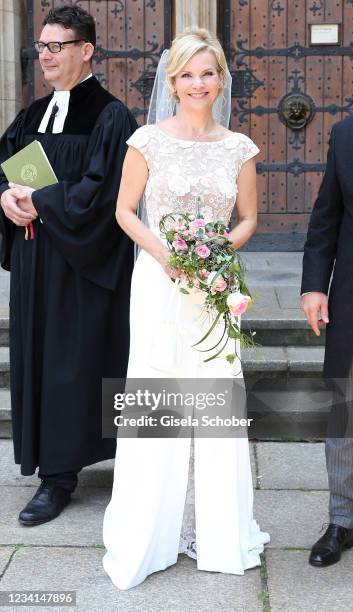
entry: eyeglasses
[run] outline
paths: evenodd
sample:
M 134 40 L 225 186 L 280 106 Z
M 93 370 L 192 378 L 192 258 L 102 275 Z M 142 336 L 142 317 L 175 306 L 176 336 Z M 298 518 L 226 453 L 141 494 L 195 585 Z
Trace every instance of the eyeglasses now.
M 76 39 L 78 40 L 73 40 L 61 42 L 58 41 L 45 43 L 40 41 L 36 41 L 33 43 L 36 51 L 39 54 L 43 52 L 45 47 L 47 47 L 50 52 L 53 53 L 58 53 L 63 49 L 64 45 L 77 43 L 80 42 L 87 42 L 86 40 L 82 39 Z

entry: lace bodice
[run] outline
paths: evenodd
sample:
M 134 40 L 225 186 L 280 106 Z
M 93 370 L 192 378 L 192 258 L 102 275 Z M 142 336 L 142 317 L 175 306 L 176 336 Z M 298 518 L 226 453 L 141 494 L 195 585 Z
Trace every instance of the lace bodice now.
M 213 215 L 227 224 L 233 210 L 238 190 L 236 180 L 243 163 L 258 153 L 259 149 L 249 137 L 240 133 L 234 132 L 222 140 L 212 142 L 183 140 L 170 136 L 155 125 L 147 125 L 137 129 L 126 143 L 139 150 L 145 158 L 149 172 L 145 193 L 145 199 L 149 226 L 158 228 L 160 219 L 164 214 L 174 211 L 183 212 L 187 211 L 193 214 L 197 211 L 197 201 L 201 196 L 202 206 L 212 210 Z

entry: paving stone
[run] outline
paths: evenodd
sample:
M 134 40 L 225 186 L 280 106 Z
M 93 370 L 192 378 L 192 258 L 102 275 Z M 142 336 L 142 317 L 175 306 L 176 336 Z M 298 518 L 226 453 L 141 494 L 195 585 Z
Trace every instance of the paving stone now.
M 13 444 L 13 440 L 0 440 L 0 454 L 1 458 L 0 469 L 0 485 L 27 487 L 38 487 L 40 482 L 37 475 L 29 476 L 22 476 L 20 473 L 20 466 L 14 463 Z M 94 464 L 86 467 L 79 473 L 79 487 L 99 487 L 112 488 L 113 479 L 114 459 Z
M 1 458 L 0 467 L 0 485 L 17 486 L 39 486 L 39 481 L 37 476 L 22 476 L 20 473 L 20 466 L 15 464 L 14 459 L 13 442 L 12 440 L 0 439 L 0 454 Z
M 85 467 L 79 474 L 79 482 L 78 484 L 79 488 L 89 487 L 93 487 L 97 488 L 100 487 L 109 489 L 111 492 L 113 484 L 113 479 L 114 467 L 115 459 L 107 460 L 90 466 Z
M 15 547 L 11 546 L 1 546 L 0 544 L 0 580 L 2 575 L 15 549 Z
M 302 612 L 352 612 L 353 606 L 353 583 L 352 579 L 353 551 L 345 551 L 339 564 L 326 568 L 314 568 L 309 565 L 307 552 L 299 551 L 278 551 L 270 550 L 266 554 L 267 561 L 268 583 L 271 611 Z
M 37 475 L 27 476 L 20 475 L 20 466 L 14 463 L 13 444 L 13 440 L 8 440 L 0 439 L 0 455 L 2 459 L 0 465 L 0 485 L 11 486 L 30 487 L 37 486 L 39 482 Z M 85 467 L 79 474 L 79 482 L 78 487 L 93 487 L 112 488 L 114 467 L 114 459 L 104 461 Z M 253 469 L 255 471 L 254 452 L 254 443 L 250 442 L 250 456 Z
M 271 541 L 266 548 L 282 548 L 286 547 L 303 548 L 310 548 L 319 537 L 323 523 L 328 522 L 328 491 L 299 491 L 255 490 L 255 496 L 254 515 L 262 530 L 269 533 L 271 537 Z
M 119 610 L 138 612 L 186 612 L 212 610 L 255 612 L 263 610 L 260 600 L 261 586 L 259 569 L 246 572 L 244 576 L 238 576 L 213 572 L 197 571 L 196 562 L 183 555 L 178 557 L 178 563 L 164 570 L 151 575 L 140 585 L 127 591 L 121 591 L 114 586 L 102 566 L 104 550 L 83 548 L 25 547 L 17 551 L 1 583 L 2 590 L 20 589 L 27 590 L 77 590 L 77 605 L 75 609 L 96 612 Z M 35 565 L 37 572 L 32 572 Z M 22 610 L 22 606 L 15 609 Z M 62 607 L 62 610 L 71 609 Z
M 13 441 L 2 439 L 0 442 L 0 455 L 2 458 L 0 465 L 0 486 L 35 487 L 39 486 L 39 481 L 37 475 L 27 476 L 20 475 L 20 466 L 14 463 L 13 448 Z M 114 468 L 114 459 L 110 459 L 84 468 L 79 475 L 79 480 L 78 489 L 87 487 L 112 489 Z M 254 443 L 250 443 L 250 455 L 253 477 L 255 480 L 255 474 Z
M 2 486 L 0 492 L 2 501 L 0 531 L 0 543 L 5 544 L 68 545 L 102 545 L 102 528 L 104 512 L 111 496 L 111 489 L 85 487 L 80 487 L 74 492 L 71 502 L 58 518 L 48 523 L 34 527 L 24 527 L 17 521 L 19 513 L 36 491 L 36 487 Z
M 257 444 L 257 454 L 259 470 L 259 481 L 261 489 L 328 489 L 328 484 L 325 457 L 325 445 L 322 443 L 288 443 L 264 442 Z

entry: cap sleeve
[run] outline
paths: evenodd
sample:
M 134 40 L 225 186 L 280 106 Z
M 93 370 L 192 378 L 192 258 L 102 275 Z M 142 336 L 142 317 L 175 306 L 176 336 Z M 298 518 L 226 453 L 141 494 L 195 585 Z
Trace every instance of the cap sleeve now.
M 258 154 L 260 151 L 259 147 L 247 136 L 243 134 L 241 139 L 242 141 L 242 164 Z
M 149 126 L 143 126 L 138 128 L 126 142 L 126 144 L 135 148 L 144 156 L 147 162 L 149 158 Z
M 237 163 L 239 168 L 247 161 L 258 154 L 260 150 L 254 142 L 246 135 L 238 132 L 239 133 L 234 133 L 233 138 L 227 139 L 226 148 L 233 149 Z

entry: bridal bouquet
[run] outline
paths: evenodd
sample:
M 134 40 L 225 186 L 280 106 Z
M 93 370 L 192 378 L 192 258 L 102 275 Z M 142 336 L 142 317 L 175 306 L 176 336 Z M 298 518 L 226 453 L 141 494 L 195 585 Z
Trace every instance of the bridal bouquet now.
M 251 304 L 251 298 L 250 293 L 245 283 L 245 268 L 240 256 L 231 245 L 227 226 L 223 222 L 213 218 L 211 210 L 203 207 L 202 212 L 192 215 L 187 212 L 183 213 L 168 213 L 161 218 L 159 226 L 161 234 L 165 239 L 170 253 L 168 265 L 178 271 L 181 292 L 188 295 L 190 289 L 195 288 L 205 293 L 205 307 L 211 316 L 212 323 L 207 333 L 193 346 L 197 346 L 205 342 L 220 320 L 223 322 L 223 331 L 216 345 L 202 350 L 202 352 L 216 352 L 203 361 L 207 362 L 218 357 L 226 347 L 229 338 L 234 339 L 239 339 L 242 347 L 251 347 L 255 345 L 253 338 L 241 332 L 239 316 L 243 314 Z M 236 353 L 225 355 L 228 362 L 233 363 L 236 357 Z

